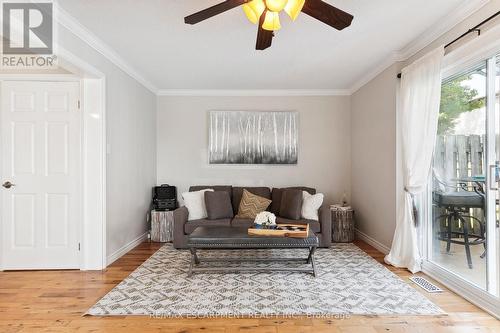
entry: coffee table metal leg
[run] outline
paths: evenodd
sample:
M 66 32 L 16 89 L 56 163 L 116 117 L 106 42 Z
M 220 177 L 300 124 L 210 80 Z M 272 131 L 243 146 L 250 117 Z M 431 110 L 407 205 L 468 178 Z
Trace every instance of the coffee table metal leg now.
M 309 253 L 306 263 L 309 264 L 311 263 L 314 253 L 316 248 L 314 247 L 310 247 L 309 249 Z
M 316 276 L 316 270 L 315 263 L 314 254 L 316 250 L 316 247 L 312 247 L 311 246 L 310 251 L 307 261 L 308 264 L 311 264 L 313 272 L 312 273 L 315 278 Z
M 188 277 L 191 277 L 193 273 L 193 270 L 194 260 L 192 255 L 191 257 L 188 273 Z
M 200 262 L 196 252 L 196 249 L 194 248 L 190 248 L 191 256 L 190 265 L 188 273 L 188 277 L 191 277 L 193 274 L 194 266 L 199 264 Z
M 311 262 L 313 271 L 312 273 L 315 278 L 317 275 L 316 270 L 315 261 L 314 257 L 313 257 Z
M 196 248 L 190 248 L 190 251 L 194 260 L 194 262 L 196 265 L 200 264 L 200 261 L 196 251 Z

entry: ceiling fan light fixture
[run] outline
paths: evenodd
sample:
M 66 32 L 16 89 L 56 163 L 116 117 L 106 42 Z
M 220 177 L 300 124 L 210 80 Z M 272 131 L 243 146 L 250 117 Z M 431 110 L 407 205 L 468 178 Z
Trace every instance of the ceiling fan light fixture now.
M 271 31 L 275 31 L 281 29 L 280 21 L 278 12 L 268 11 L 267 10 L 262 28 L 265 30 Z
M 254 0 L 244 4 L 242 7 L 249 21 L 253 23 L 253 24 L 257 24 L 259 21 L 260 17 L 266 8 L 266 6 L 264 2 L 264 0 Z
M 342 30 L 350 26 L 354 18 L 354 16 L 338 8 L 331 5 L 324 0 L 225 0 L 221 2 L 205 9 L 184 17 L 184 23 L 191 25 L 196 24 L 233 9 L 242 6 L 247 18 L 258 27 L 257 36 L 255 47 L 256 50 L 264 50 L 270 47 L 275 36 L 274 32 L 281 29 L 279 13 L 284 10 L 292 20 L 295 20 L 301 12 L 329 26 L 338 30 Z
M 305 0 L 288 0 L 286 6 L 285 5 L 284 10 L 288 15 L 294 22 L 302 10 L 304 6 L 305 2 Z
M 266 0 L 265 3 L 266 6 L 269 11 L 275 12 L 279 12 L 284 9 L 287 4 L 288 0 Z

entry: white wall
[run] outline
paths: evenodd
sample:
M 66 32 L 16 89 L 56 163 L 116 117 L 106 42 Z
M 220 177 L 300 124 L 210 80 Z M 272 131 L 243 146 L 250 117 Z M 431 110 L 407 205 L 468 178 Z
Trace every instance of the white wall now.
M 488 17 L 500 10 L 500 0 L 492 0 L 482 8 L 403 63 L 396 63 L 386 69 L 352 95 L 352 198 L 353 204 L 356 209 L 357 229 L 388 249 L 391 245 L 396 223 L 396 202 L 403 192 L 400 165 L 399 140 L 397 136 L 396 115 L 396 97 L 399 81 L 396 77 L 401 68 L 438 46 L 446 44 Z M 500 22 L 496 21 L 484 27 L 483 31 Z M 449 47 L 448 52 L 453 50 Z M 460 46 L 459 42 L 456 47 Z
M 157 143 L 158 151 L 157 161 L 158 183 L 169 183 L 178 187 L 179 194 L 188 189 L 190 185 L 214 185 L 218 184 L 251 185 L 275 187 L 301 185 L 314 187 L 326 195 L 326 202 L 331 203 L 340 201 L 345 190 L 349 196 L 350 188 L 350 96 L 322 97 L 165 97 L 159 97 L 158 104 L 157 127 L 158 137 Z M 209 110 L 229 110 L 298 111 L 300 128 L 299 137 L 299 158 L 298 165 L 284 166 L 212 166 L 207 163 L 208 127 L 207 122 Z
M 396 92 L 398 65 L 395 64 L 352 95 L 352 130 L 351 134 L 352 146 L 352 199 L 356 212 L 356 219 L 357 229 L 375 239 L 387 247 L 391 245 L 396 219 Z
M 148 229 L 146 217 L 151 198 L 151 188 L 156 182 L 156 95 L 151 92 L 103 56 L 63 27 L 59 25 L 59 44 L 65 49 L 91 64 L 105 75 L 106 83 L 106 109 L 107 141 L 109 149 L 107 157 L 107 191 L 106 195 L 107 205 L 107 219 L 106 250 L 108 258 L 121 248 L 145 233 Z

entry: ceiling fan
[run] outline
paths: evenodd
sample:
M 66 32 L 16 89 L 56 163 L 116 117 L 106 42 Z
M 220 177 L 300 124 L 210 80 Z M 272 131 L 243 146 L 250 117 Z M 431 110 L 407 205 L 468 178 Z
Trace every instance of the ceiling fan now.
M 271 46 L 275 31 L 281 28 L 279 17 L 280 11 L 285 11 L 290 17 L 294 21 L 298 16 L 302 12 L 336 29 L 341 30 L 351 25 L 353 16 L 321 0 L 228 0 L 188 16 L 184 19 L 186 24 L 195 24 L 222 13 L 237 7 L 242 6 L 247 18 L 253 23 L 258 25 L 258 29 L 256 47 L 257 50 L 264 50 Z

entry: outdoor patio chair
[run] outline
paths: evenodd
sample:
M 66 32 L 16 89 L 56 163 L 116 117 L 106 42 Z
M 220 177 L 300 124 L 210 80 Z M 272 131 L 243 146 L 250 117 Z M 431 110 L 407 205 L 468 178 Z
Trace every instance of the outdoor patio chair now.
M 439 226 L 438 239 L 447 243 L 446 250 L 449 254 L 452 243 L 465 246 L 468 268 L 473 269 L 470 246 L 483 244 L 485 247 L 485 226 L 484 219 L 480 219 L 474 216 L 470 215 L 470 209 L 476 208 L 482 209 L 484 217 L 485 196 L 477 187 L 458 182 L 453 185 L 447 184 L 434 175 L 435 181 L 439 185 L 433 191 L 433 201 L 434 205 L 445 210 L 445 213 L 435 218 L 435 222 Z M 444 228 L 442 228 L 441 220 L 445 220 Z M 480 257 L 484 258 L 486 252 Z M 479 229 L 479 234 L 475 230 Z

